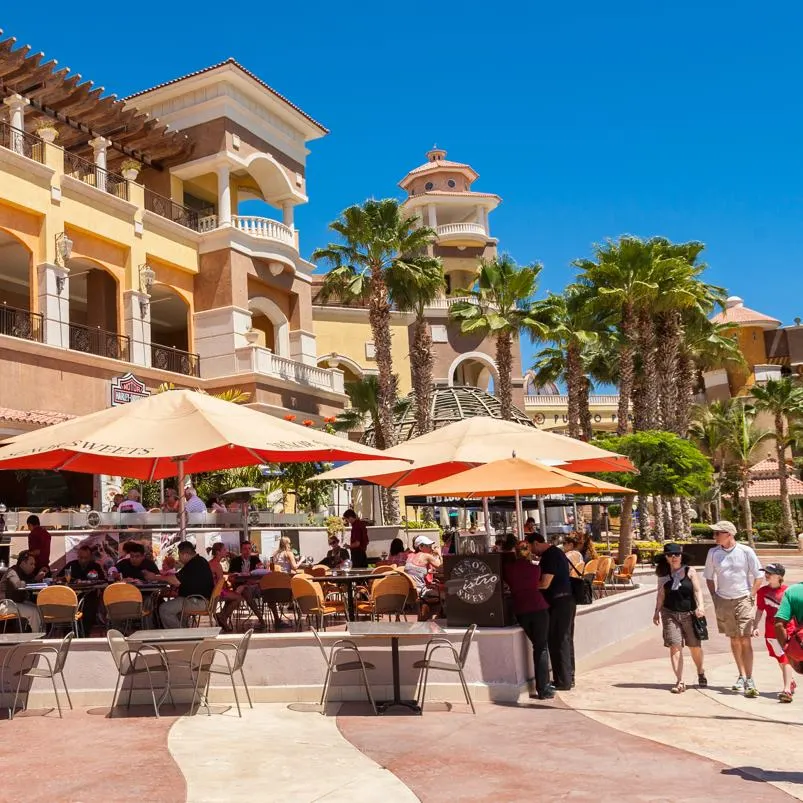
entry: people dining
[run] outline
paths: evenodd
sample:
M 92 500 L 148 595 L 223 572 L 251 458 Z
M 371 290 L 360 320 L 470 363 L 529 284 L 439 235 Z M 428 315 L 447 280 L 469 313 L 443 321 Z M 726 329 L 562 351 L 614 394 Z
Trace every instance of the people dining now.
M 101 565 L 95 560 L 91 547 L 87 544 L 81 544 L 77 550 L 77 558 L 67 563 L 59 573 L 60 578 L 68 578 L 69 583 L 94 583 L 105 581 L 105 573 Z M 82 605 L 82 629 L 84 637 L 90 637 L 92 629 L 96 622 L 100 598 L 98 590 L 91 590 L 84 594 Z
M 194 543 L 185 540 L 179 543 L 177 549 L 182 568 L 174 575 L 161 576 L 151 572 L 145 572 L 145 577 L 148 582 L 156 582 L 162 579 L 177 589 L 177 597 L 162 603 L 159 613 L 164 628 L 180 628 L 186 596 L 199 596 L 204 598 L 208 604 L 214 588 L 214 578 L 208 562 L 201 556 L 197 554 Z M 203 608 L 197 607 L 188 608 L 188 612 L 200 613 L 206 610 L 205 604 Z
M 158 574 L 159 570 L 155 562 L 146 556 L 146 551 L 144 545 L 132 540 L 124 543 L 122 547 L 125 557 L 118 561 L 116 567 L 122 579 L 127 582 L 138 584 L 146 582 L 145 573 Z
M 205 513 L 207 509 L 205 504 L 202 499 L 199 498 L 195 489 L 191 486 L 186 486 L 184 490 L 185 504 L 185 511 L 188 513 Z
M 298 570 L 298 563 L 293 552 L 290 538 L 286 536 L 282 536 L 279 540 L 279 544 L 277 549 L 271 557 L 271 562 L 281 570 L 287 573 L 292 573 Z
M 259 621 L 258 630 L 265 630 L 266 626 L 260 609 L 256 602 L 259 590 L 244 582 L 238 588 L 233 588 L 224 586 L 221 592 L 221 598 L 224 603 L 224 607 L 216 616 L 218 623 L 224 631 L 232 631 L 231 615 L 244 600 Z M 225 575 L 222 563 L 228 556 L 228 548 L 223 542 L 217 542 L 211 548 L 211 557 L 209 564 L 216 586 Z M 241 547 L 241 557 L 229 558 L 229 568 L 231 573 L 235 572 L 231 565 L 239 559 L 241 565 L 250 565 L 250 558 L 256 558 L 255 568 L 259 565 L 258 556 L 250 555 L 251 543 L 245 542 Z M 247 545 L 249 549 L 242 550 Z
M 0 581 L 0 614 L 14 613 L 14 606 L 8 605 L 6 599 L 15 603 L 21 617 L 27 621 L 29 626 L 33 632 L 42 632 L 41 616 L 36 605 L 31 600 L 30 593 L 25 590 L 27 583 L 40 582 L 44 579 L 47 570 L 43 568 L 36 572 L 36 558 L 28 550 L 24 550 L 19 553 L 16 564 L 8 569 Z
M 564 539 L 563 548 L 570 566 L 570 576 L 573 578 L 582 578 L 585 561 L 579 548 L 581 540 L 581 536 L 573 532 Z
M 403 566 L 405 565 L 410 554 L 410 551 L 405 548 L 403 541 L 399 538 L 394 538 L 390 544 L 388 557 L 383 562 L 384 564 Z
M 229 558 L 229 572 L 236 574 L 246 574 L 259 568 L 263 568 L 263 565 L 258 554 L 253 554 L 253 544 L 248 541 L 240 543 L 240 555 Z
M 174 513 L 178 513 L 180 508 L 180 502 L 176 490 L 172 488 L 167 488 L 165 491 L 165 498 L 161 507 L 164 512 Z
M 224 501 L 220 495 L 214 495 L 210 501 L 210 511 L 216 513 L 226 513 L 227 509 Z
M 141 504 L 139 491 L 134 487 L 127 492 L 126 500 L 121 503 L 118 507 L 118 512 L 146 513 L 145 507 Z
M 353 509 L 347 509 L 343 515 L 344 522 L 350 527 L 350 536 L 349 547 L 351 554 L 352 567 L 356 568 L 368 568 L 367 550 L 369 539 L 366 523 L 361 520 Z
M 115 493 L 113 497 L 112 502 L 110 509 L 110 512 L 118 512 L 120 504 L 124 503 L 125 497 L 122 493 Z
M 418 594 L 420 606 L 420 620 L 425 621 L 434 617 L 438 610 L 440 602 L 440 592 L 431 574 L 442 566 L 442 559 L 439 548 L 432 539 L 425 535 L 417 535 L 413 542 L 415 552 L 409 555 L 405 564 L 405 571 L 412 579 Z
M 325 556 L 319 563 L 319 565 L 324 565 L 332 569 L 337 569 L 346 561 L 350 561 L 350 556 L 349 551 L 340 545 L 340 539 L 335 535 L 331 535 L 328 542 L 330 547 Z
M 35 560 L 37 573 L 43 568 L 49 570 L 51 542 L 51 535 L 41 524 L 38 515 L 29 515 L 26 520 L 26 526 L 29 531 L 28 540 L 28 552 Z

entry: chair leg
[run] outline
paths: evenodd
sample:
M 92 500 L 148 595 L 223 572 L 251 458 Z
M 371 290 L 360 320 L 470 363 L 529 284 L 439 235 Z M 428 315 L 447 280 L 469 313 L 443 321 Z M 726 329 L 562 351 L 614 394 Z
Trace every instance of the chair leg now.
M 368 679 L 366 670 L 364 664 L 360 660 L 363 678 L 368 698 L 373 709 L 374 715 L 378 714 L 377 708 L 373 696 Z
M 253 705 L 252 701 L 244 673 L 243 669 L 241 667 L 240 671 L 243 684 L 246 693 L 250 708 L 253 709 Z
M 234 672 L 230 676 L 231 683 L 238 713 L 238 717 L 242 718 L 241 708 L 240 706 L 239 699 L 234 678 Z
M 427 666 L 424 670 L 424 675 L 422 691 L 421 695 L 421 699 L 419 703 L 419 707 L 423 710 L 427 688 L 428 680 L 429 667 Z
M 464 676 L 462 668 L 461 667 L 458 671 L 459 676 L 467 702 L 470 706 L 473 714 L 476 714 L 475 708 L 466 682 Z
M 64 676 L 62 671 L 60 674 L 64 688 L 67 698 L 70 710 L 74 710 L 72 705 L 71 700 L 69 693 Z
M 51 673 L 51 679 L 56 700 L 59 717 L 63 719 L 63 716 L 59 698 L 55 677 L 55 673 Z
M 16 688 L 12 705 L 9 718 L 13 719 L 15 712 L 16 714 L 17 701 L 19 693 L 21 687 L 21 683 L 23 675 L 22 671 L 22 667 L 20 667 L 20 673 L 18 683 Z M 25 697 L 30 694 L 30 686 Z M 27 701 L 26 703 L 23 710 L 27 707 Z M 31 687 L 32 685 L 32 679 L 31 681 Z
M 322 714 L 325 715 L 325 710 L 326 698 L 330 682 L 332 671 L 330 665 L 327 668 L 327 673 L 325 679 L 319 704 L 322 708 Z
M 199 694 L 199 685 L 201 677 L 200 668 L 196 673 L 193 695 L 190 706 L 189 715 L 197 714 L 201 704 L 201 698 Z M 193 706 L 196 705 L 195 712 L 193 712 Z

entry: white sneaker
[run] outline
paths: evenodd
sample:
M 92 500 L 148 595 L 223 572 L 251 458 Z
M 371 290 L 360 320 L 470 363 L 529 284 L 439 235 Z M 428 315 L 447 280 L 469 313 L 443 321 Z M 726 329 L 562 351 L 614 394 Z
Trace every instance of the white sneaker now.
M 735 692 L 739 692 L 743 693 L 745 691 L 746 683 L 745 678 L 740 675 L 735 683 L 732 685 L 731 690 Z

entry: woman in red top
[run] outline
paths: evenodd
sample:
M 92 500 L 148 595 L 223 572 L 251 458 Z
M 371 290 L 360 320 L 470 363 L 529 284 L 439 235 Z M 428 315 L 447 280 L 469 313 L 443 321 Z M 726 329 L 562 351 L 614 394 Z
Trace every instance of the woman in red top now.
M 791 667 L 787 656 L 776 637 L 775 622 L 775 616 L 780 606 L 781 600 L 787 587 L 784 583 L 785 567 L 779 563 L 771 563 L 765 567 L 764 572 L 767 583 L 758 590 L 756 598 L 756 614 L 754 622 L 754 636 L 759 636 L 759 626 L 762 615 L 766 614 L 764 631 L 765 643 L 771 657 L 776 659 L 780 667 L 783 678 L 783 690 L 777 695 L 780 702 L 788 703 L 792 702 L 796 684 L 792 677 Z
M 529 545 L 525 542 L 518 543 L 514 536 L 508 535 L 503 546 L 503 551 L 508 553 L 502 563 L 503 578 L 511 593 L 514 613 L 518 622 L 532 644 L 535 673 L 536 691 L 538 699 L 552 699 L 555 695 L 555 689 L 549 682 L 548 642 L 549 624 L 548 604 L 538 586 L 541 578 L 541 569 L 532 563 Z

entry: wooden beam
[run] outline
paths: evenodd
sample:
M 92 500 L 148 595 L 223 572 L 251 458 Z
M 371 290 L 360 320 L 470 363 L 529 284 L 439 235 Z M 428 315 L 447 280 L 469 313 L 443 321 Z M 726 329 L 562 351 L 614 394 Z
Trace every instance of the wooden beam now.
M 31 48 L 29 44 L 24 46 L 6 55 L 0 62 L 0 78 L 13 73 L 23 64 Z

